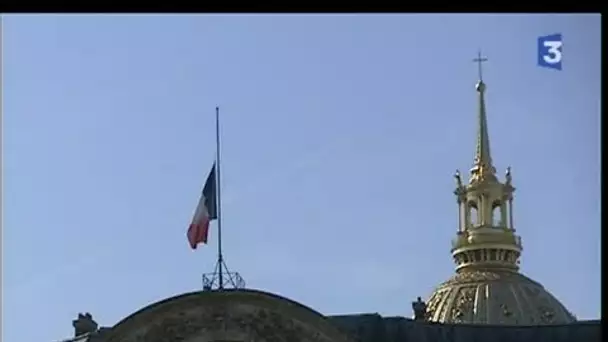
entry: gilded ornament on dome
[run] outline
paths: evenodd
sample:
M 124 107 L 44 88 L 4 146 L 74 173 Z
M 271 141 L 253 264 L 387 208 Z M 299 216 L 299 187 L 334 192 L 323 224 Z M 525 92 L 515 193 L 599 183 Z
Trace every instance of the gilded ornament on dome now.
M 442 286 L 457 284 L 478 282 L 482 282 L 500 280 L 502 276 L 501 274 L 495 272 L 479 271 L 475 271 L 471 272 L 464 272 L 458 273 L 450 279 L 442 284 Z
M 428 302 L 427 309 L 426 308 L 427 316 L 429 317 L 433 317 L 439 305 L 444 297 L 444 293 L 448 291 L 436 291 L 431 297 Z
M 507 323 L 514 318 L 514 314 L 510 309 L 507 304 L 503 303 L 502 302 L 499 306 L 500 308 L 500 312 L 501 316 L 500 316 L 499 320 L 501 324 Z
M 542 304 L 538 306 L 538 312 L 543 323 L 549 323 L 549 324 L 554 322 L 555 315 L 555 311 L 550 307 L 546 305 Z
M 450 314 L 454 321 L 458 323 L 467 321 L 468 315 L 473 312 L 473 307 L 476 289 L 473 287 L 469 287 L 467 288 L 462 288 L 458 294 L 456 298 L 455 304 L 452 308 Z
M 444 303 L 441 307 L 441 309 L 439 313 L 439 317 L 443 317 L 445 316 L 449 306 L 444 302 Z M 452 291 L 446 291 L 445 294 L 444 298 L 449 298 L 449 296 Z

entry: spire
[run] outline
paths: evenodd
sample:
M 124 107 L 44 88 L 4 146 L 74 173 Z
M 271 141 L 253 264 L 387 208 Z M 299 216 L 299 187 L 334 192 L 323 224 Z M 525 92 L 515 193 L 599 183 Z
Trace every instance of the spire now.
M 479 80 L 476 86 L 479 103 L 477 123 L 477 138 L 474 164 L 471 170 L 471 177 L 468 184 L 463 183 L 459 171 L 455 172 L 457 202 L 459 207 L 459 227 L 456 238 L 452 243 L 452 253 L 459 272 L 473 269 L 498 268 L 517 271 L 519 267 L 519 259 L 522 249 L 520 236 L 516 235 L 513 223 L 513 194 L 515 189 L 512 185 L 512 179 L 511 168 L 507 169 L 504 182 L 499 181 L 491 159 L 489 138 L 484 97 L 486 87 L 482 77 L 481 63 L 488 60 L 479 53 L 478 57 L 473 60 L 479 64 Z
M 496 171 L 493 165 L 490 150 L 490 145 L 484 95 L 485 95 L 486 85 L 483 81 L 482 72 L 482 63 L 487 61 L 487 58 L 482 57 L 481 52 L 478 52 L 478 57 L 473 60 L 473 61 L 478 63 L 479 80 L 476 85 L 476 90 L 478 93 L 478 120 L 476 148 L 474 163 L 471 169 L 471 176 L 470 183 L 477 182 L 484 180 L 496 181 L 495 175 Z

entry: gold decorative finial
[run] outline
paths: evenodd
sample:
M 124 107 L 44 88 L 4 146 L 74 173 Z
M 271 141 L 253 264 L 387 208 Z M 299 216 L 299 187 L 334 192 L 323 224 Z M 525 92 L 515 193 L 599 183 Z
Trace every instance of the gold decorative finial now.
M 478 63 L 479 81 L 476 86 L 479 96 L 478 127 L 476 149 L 475 159 L 473 168 L 471 170 L 471 182 L 476 181 L 480 181 L 484 179 L 491 180 L 495 180 L 495 170 L 492 164 L 490 149 L 489 135 L 488 131 L 485 104 L 484 94 L 486 87 L 482 79 L 482 63 L 489 59 L 482 57 L 481 52 L 478 52 L 478 57 L 473 60 L 473 61 Z
M 454 174 L 454 178 L 456 182 L 457 189 L 461 189 L 463 186 L 460 171 L 458 170 L 456 170 Z

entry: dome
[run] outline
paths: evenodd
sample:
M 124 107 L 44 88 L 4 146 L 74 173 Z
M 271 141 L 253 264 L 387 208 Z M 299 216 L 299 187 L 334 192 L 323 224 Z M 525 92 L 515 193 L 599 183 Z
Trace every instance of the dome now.
M 426 314 L 429 320 L 437 322 L 450 323 L 493 324 L 500 325 L 540 325 L 563 324 L 571 323 L 576 321 L 575 317 L 553 296 L 540 284 L 517 272 L 506 270 L 462 270 L 438 287 L 431 296 L 428 302 Z
M 452 242 L 451 254 L 456 265 L 456 275 L 436 288 L 427 303 L 419 304 L 421 316 L 430 321 L 445 323 L 481 324 L 502 325 L 541 325 L 568 324 L 576 321 L 575 317 L 553 296 L 538 283 L 519 273 L 520 258 L 523 250 L 521 238 L 516 232 L 513 217 L 514 188 L 511 167 L 507 168 L 504 181 L 499 180 L 492 162 L 485 102 L 485 83 L 480 80 L 477 87 L 478 96 L 477 135 L 474 161 L 468 185 L 464 183 L 458 170 L 454 175 L 456 186 L 455 192 L 458 208 L 458 228 L 455 238 Z M 480 63 L 487 60 L 480 55 L 474 60 Z

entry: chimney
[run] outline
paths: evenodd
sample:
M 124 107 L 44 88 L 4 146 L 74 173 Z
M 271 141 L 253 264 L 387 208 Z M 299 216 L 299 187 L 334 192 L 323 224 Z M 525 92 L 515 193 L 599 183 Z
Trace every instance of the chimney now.
M 77 319 L 73 320 L 72 324 L 75 330 L 75 336 L 79 336 L 88 333 L 94 332 L 98 329 L 98 325 L 93 319 L 91 314 L 87 312 L 86 314 L 79 313 Z

